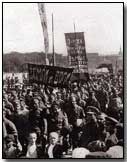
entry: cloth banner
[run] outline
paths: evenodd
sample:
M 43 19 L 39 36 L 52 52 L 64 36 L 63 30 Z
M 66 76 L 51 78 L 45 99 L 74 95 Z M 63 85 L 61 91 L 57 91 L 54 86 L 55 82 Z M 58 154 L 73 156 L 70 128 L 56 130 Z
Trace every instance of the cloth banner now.
M 48 32 L 47 25 L 46 14 L 45 7 L 44 3 L 38 3 L 38 8 L 41 21 L 41 23 L 43 31 L 44 38 L 45 52 L 47 54 L 49 50 L 49 43 Z
M 98 69 L 103 68 L 107 68 L 111 74 L 112 72 L 113 74 L 113 68 L 112 64 L 108 64 L 105 63 L 101 64 L 96 68 Z
M 75 69 L 74 72 L 77 73 L 81 73 L 88 72 L 87 58 L 86 53 L 85 45 L 84 32 L 76 32 L 74 33 L 65 33 L 65 37 L 67 49 L 69 62 L 69 66 Z
M 54 66 L 53 68 L 53 66 L 43 65 L 32 64 L 28 64 L 28 69 L 29 83 L 32 84 L 32 83 L 43 84 L 55 87 L 65 87 L 69 85 L 69 83 L 73 70 L 72 68 L 66 68 Z

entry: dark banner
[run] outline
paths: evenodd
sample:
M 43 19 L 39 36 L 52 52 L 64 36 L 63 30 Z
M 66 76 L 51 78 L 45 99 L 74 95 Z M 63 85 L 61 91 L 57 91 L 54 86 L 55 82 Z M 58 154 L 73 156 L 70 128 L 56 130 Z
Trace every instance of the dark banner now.
M 84 33 L 82 32 L 77 32 L 73 33 L 65 33 L 65 36 L 67 49 L 69 61 L 69 66 L 75 68 L 74 72 L 78 73 L 81 72 L 81 73 L 83 72 L 87 72 L 88 70 L 87 61 L 88 61 L 87 59 L 85 45 Z
M 105 63 L 101 64 L 96 68 L 98 69 L 103 68 L 107 68 L 111 74 L 112 72 L 113 74 L 113 68 L 112 64 L 108 64 Z
M 28 64 L 28 68 L 29 80 L 30 84 L 33 83 L 49 85 L 55 87 L 53 86 L 64 87 L 68 86 L 72 72 L 73 72 L 73 69 L 71 68 L 56 67 L 52 66 L 44 65 Z

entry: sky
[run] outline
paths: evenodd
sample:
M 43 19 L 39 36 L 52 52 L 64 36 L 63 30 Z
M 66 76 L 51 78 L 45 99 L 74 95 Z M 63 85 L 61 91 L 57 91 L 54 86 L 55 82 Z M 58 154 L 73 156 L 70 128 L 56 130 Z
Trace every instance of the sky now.
M 73 32 L 74 30 L 74 21 L 75 23 L 76 32 L 84 32 L 86 47 L 86 51 L 90 53 L 97 52 L 102 55 L 105 54 L 116 54 L 119 52 L 120 46 L 123 47 L 123 3 L 45 3 L 48 27 L 49 41 L 50 47 L 49 52 L 52 52 L 52 12 L 54 17 L 54 26 L 55 48 L 55 52 L 60 53 L 67 56 L 67 52 L 64 33 Z M 40 20 L 37 3 L 4 3 L 3 6 L 3 52 L 6 53 L 14 51 L 21 52 L 27 52 L 44 51 L 44 46 L 43 33 Z

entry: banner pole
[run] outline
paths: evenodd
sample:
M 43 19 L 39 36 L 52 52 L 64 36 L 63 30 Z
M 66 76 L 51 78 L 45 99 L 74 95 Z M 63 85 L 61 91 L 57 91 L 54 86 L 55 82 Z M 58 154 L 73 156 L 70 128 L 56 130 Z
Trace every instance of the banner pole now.
M 75 21 L 74 23 L 74 27 L 75 39 L 75 49 L 77 45 L 76 42 L 76 30 Z M 77 52 L 77 57 L 78 69 L 78 73 L 80 73 L 79 61 L 78 57 L 79 59 L 78 54 Z
M 52 44 L 53 56 L 53 66 L 57 65 L 56 64 L 55 55 L 54 42 L 54 24 L 53 13 L 52 15 Z

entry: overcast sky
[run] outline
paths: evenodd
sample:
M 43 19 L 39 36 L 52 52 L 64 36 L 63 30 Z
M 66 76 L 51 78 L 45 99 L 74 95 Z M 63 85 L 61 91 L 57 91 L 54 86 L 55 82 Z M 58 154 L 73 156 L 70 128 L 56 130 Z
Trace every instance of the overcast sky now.
M 45 3 L 48 26 L 48 31 L 50 48 L 49 52 L 53 51 L 52 50 L 52 30 L 51 32 L 52 27 L 51 25 L 52 13 L 54 14 L 55 42 L 55 52 L 61 53 L 67 56 L 67 51 L 65 41 L 64 33 L 70 32 L 74 32 L 73 21 L 76 25 L 76 32 L 84 32 L 85 35 L 86 49 L 87 52 L 97 52 L 100 54 L 108 54 L 112 53 L 117 54 L 119 51 L 120 45 L 123 46 L 123 9 L 122 3 L 62 3 Z M 3 49 L 4 53 L 10 52 L 12 51 L 23 52 L 44 51 L 43 34 L 41 25 L 40 18 L 38 11 L 38 7 L 36 3 L 4 3 L 3 6 Z

